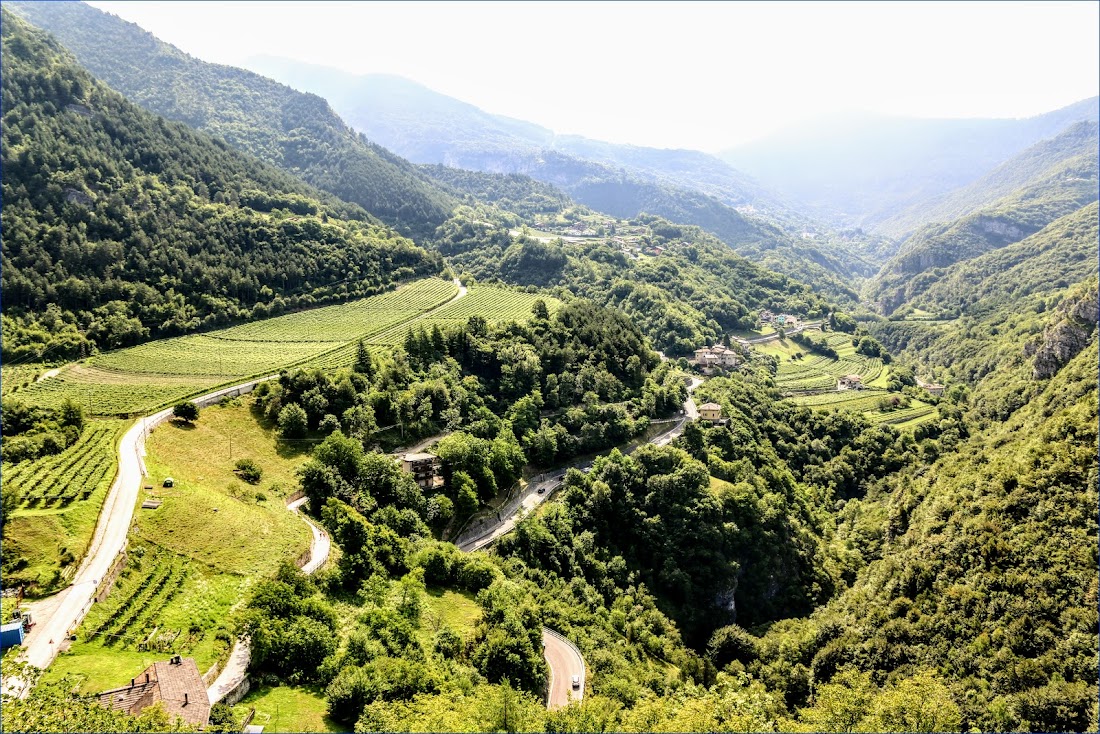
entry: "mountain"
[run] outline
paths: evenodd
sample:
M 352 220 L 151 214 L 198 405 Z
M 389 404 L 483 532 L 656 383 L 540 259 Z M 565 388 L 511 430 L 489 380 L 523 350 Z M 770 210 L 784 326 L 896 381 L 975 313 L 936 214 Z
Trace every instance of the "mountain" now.
M 408 235 L 427 236 L 447 217 L 455 202 L 431 184 L 408 162 L 351 130 L 320 96 L 301 93 L 250 71 L 201 61 L 160 40 L 138 26 L 79 2 L 14 2 L 5 4 L 34 24 L 54 34 L 89 71 L 138 104 L 154 112 L 225 140 L 232 146 L 289 171 L 309 183 L 358 205 Z
M 1050 176 L 1056 167 L 1080 156 L 1095 155 L 1098 145 L 1098 127 L 1095 121 L 1082 121 L 1072 125 L 1056 136 L 1041 141 L 1020 153 L 972 183 L 931 200 L 917 204 L 883 222 L 877 229 L 887 234 L 902 239 L 922 225 L 953 220 L 989 205 L 1019 189 L 1034 185 L 1044 177 Z
M 968 207 L 982 205 L 979 209 L 950 222 L 926 225 L 905 240 L 899 253 L 886 264 L 870 285 L 869 294 L 888 315 L 904 303 L 912 300 L 937 280 L 942 268 L 1018 241 L 1038 231 L 1058 219 L 1097 199 L 1097 126 L 1093 123 L 1080 123 L 1054 139 L 1039 143 L 969 187 L 941 203 L 939 211 L 966 211 Z M 995 199 L 1000 192 L 1018 185 L 1019 189 Z
M 478 108 L 399 77 L 383 75 L 359 75 L 273 57 L 256 57 L 249 63 L 256 69 L 294 86 L 325 96 L 351 125 L 413 161 L 494 173 L 520 173 L 557 186 L 579 203 L 627 219 L 648 212 L 679 223 L 701 226 L 740 253 L 771 269 L 811 282 L 834 296 L 852 300 L 851 280 L 873 274 L 870 257 L 848 242 L 823 234 L 812 242 L 802 240 L 801 233 L 812 225 L 747 177 L 713 157 L 696 151 L 655 149 L 606 143 L 573 136 L 559 136 L 537 125 L 484 112 Z
M 838 226 L 857 226 L 874 231 L 909 207 L 967 185 L 1031 145 L 1054 136 L 1078 121 L 1099 119 L 1100 98 L 1094 97 L 1049 113 L 1025 119 L 921 119 L 865 115 L 836 117 L 791 129 L 720 153 L 719 157 L 793 201 L 806 205 L 810 214 Z M 896 226 L 881 231 L 896 232 Z
M 16 17 L 5 8 L 3 18 L 3 273 L 5 359 L 49 355 L 51 359 L 80 357 L 96 347 L 106 349 L 244 318 L 258 317 L 323 300 L 375 293 L 397 279 L 441 270 L 440 260 L 376 221 L 360 208 L 311 187 L 283 171 L 234 150 L 214 138 L 141 109 L 88 74 L 53 38 Z
M 416 163 L 442 163 L 454 167 L 510 173 L 533 153 L 551 151 L 620 169 L 646 181 L 687 187 L 709 195 L 730 206 L 752 206 L 762 210 L 791 213 L 788 208 L 750 178 L 713 156 L 694 150 L 663 149 L 606 143 L 574 135 L 560 135 L 540 125 L 490 113 L 401 77 L 377 74 L 359 75 L 273 56 L 257 56 L 249 60 L 248 67 L 298 88 L 324 96 L 352 126 Z

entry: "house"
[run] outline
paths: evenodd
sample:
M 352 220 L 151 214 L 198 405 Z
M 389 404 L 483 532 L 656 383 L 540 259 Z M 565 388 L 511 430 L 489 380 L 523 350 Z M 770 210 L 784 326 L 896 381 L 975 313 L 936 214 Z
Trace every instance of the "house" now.
M 712 403 L 706 403 L 698 407 L 699 414 L 701 418 L 712 423 L 717 423 L 722 421 L 722 409 L 718 404 Z
M 863 389 L 862 377 L 857 374 L 849 374 L 839 378 L 837 388 L 838 390 L 849 389 Z
M 918 378 L 916 382 L 917 382 L 918 387 L 922 388 L 927 391 L 930 395 L 937 396 L 942 396 L 944 389 L 944 385 L 936 383 L 928 383 Z
M 799 324 L 799 320 L 797 316 L 786 314 L 780 314 L 774 317 L 774 322 L 777 326 L 781 326 L 786 329 L 797 328 Z
M 705 347 L 695 350 L 693 360 L 694 363 L 705 369 L 715 366 L 735 367 L 740 363 L 736 352 L 723 345 L 719 344 L 712 347 Z
M 436 455 L 429 453 L 407 453 L 402 458 L 402 468 L 413 475 L 415 481 L 423 489 L 428 490 L 441 487 L 444 479 L 439 475 L 439 460 Z
M 759 318 L 761 323 L 773 323 L 776 317 L 774 313 L 769 310 L 765 309 L 760 312 Z
M 177 716 L 187 723 L 197 728 L 205 727 L 208 722 L 211 707 L 206 688 L 194 659 L 176 656 L 167 661 L 156 662 L 130 681 L 130 685 L 102 692 L 96 696 L 99 703 L 105 707 L 123 711 L 131 715 L 139 715 L 142 710 L 159 702 L 163 705 L 170 718 Z

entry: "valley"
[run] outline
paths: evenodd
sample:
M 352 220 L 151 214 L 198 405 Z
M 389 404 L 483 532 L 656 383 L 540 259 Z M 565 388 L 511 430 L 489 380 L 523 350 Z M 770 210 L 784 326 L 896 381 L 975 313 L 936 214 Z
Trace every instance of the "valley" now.
M 258 56 L 247 69 L 206 60 L 92 4 L 17 1 L 3 6 L 3 349 L 0 353 L 4 730 L 14 731 L 487 731 L 1095 731 L 1097 726 L 1098 226 L 1096 97 L 1018 119 L 854 116 L 784 129 L 717 154 L 607 142 L 496 114 L 403 77 Z

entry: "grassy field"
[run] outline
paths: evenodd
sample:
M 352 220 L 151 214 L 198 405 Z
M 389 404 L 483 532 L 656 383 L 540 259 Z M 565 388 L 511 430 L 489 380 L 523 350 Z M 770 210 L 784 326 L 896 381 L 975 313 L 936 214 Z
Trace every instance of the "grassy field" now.
M 10 559 L 23 559 L 19 566 L 6 574 L 5 586 L 19 581 L 29 584 L 27 592 L 35 595 L 46 594 L 61 586 L 85 554 L 101 508 L 117 468 L 117 440 L 127 423 L 120 420 L 89 420 L 79 441 L 60 454 L 17 464 L 4 464 L 0 472 L 5 488 L 15 486 L 24 499 L 5 524 L 3 550 L 6 566 Z
M 464 637 L 473 630 L 482 612 L 473 595 L 469 593 L 431 587 L 426 590 L 424 609 L 422 615 L 423 626 L 432 634 L 439 628 L 447 627 Z
M 24 401 L 54 407 L 69 397 L 84 406 L 87 413 L 98 415 L 129 415 L 152 412 L 155 408 L 217 386 L 268 373 L 306 361 L 409 320 L 445 302 L 458 291 L 452 282 L 427 278 L 375 297 L 252 322 L 213 332 L 161 340 L 100 355 L 64 367 L 58 375 L 19 390 Z
M 311 534 L 303 522 L 286 510 L 283 498 L 295 488 L 294 470 L 306 459 L 303 447 L 275 442 L 273 428 L 252 411 L 250 398 L 244 398 L 233 405 L 204 408 L 194 426 L 167 422 L 151 434 L 147 442 L 150 495 L 164 502 L 157 510 L 140 510 L 132 535 L 208 565 L 221 572 L 248 575 L 271 574 L 283 559 L 293 560 L 308 547 Z M 233 472 L 236 459 L 251 458 L 266 472 L 258 485 L 250 485 L 238 479 Z M 176 481 L 171 489 L 160 486 L 169 475 Z
M 255 708 L 256 712 L 252 724 L 263 726 L 265 732 L 340 732 L 346 729 L 325 716 L 326 708 L 323 689 L 318 686 L 295 686 L 287 685 L 271 686 L 263 685 L 249 692 L 233 709 L 238 721 L 242 721 L 250 709 Z
M 137 509 L 130 535 L 128 560 L 121 577 L 104 603 L 94 605 L 77 632 L 77 641 L 48 669 L 51 679 L 74 674 L 86 693 L 123 684 L 150 662 L 176 653 L 194 658 L 204 672 L 228 649 L 229 635 L 217 632 L 229 628 L 233 611 L 246 596 L 254 580 L 271 574 L 283 560 L 295 561 L 309 546 L 311 534 L 305 523 L 286 509 L 284 497 L 296 487 L 295 470 L 307 457 L 303 447 L 276 442 L 274 429 L 254 410 L 252 397 L 243 397 L 224 405 L 205 408 L 193 427 L 167 422 L 149 434 L 146 462 L 151 490 L 142 492 L 139 501 L 151 496 L 164 501 L 158 509 Z M 232 473 L 236 459 L 251 458 L 265 470 L 259 485 L 246 484 Z M 160 486 L 167 475 L 176 481 L 171 489 Z

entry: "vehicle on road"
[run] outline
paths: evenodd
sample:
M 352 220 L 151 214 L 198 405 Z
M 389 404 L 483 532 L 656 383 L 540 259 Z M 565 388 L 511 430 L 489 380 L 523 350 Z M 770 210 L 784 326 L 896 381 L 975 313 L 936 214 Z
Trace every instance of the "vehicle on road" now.
M 572 679 L 572 687 L 575 691 L 580 688 L 580 675 L 573 675 L 571 681 Z
M 542 486 L 537 489 L 537 494 L 544 494 L 546 490 L 546 487 Z

